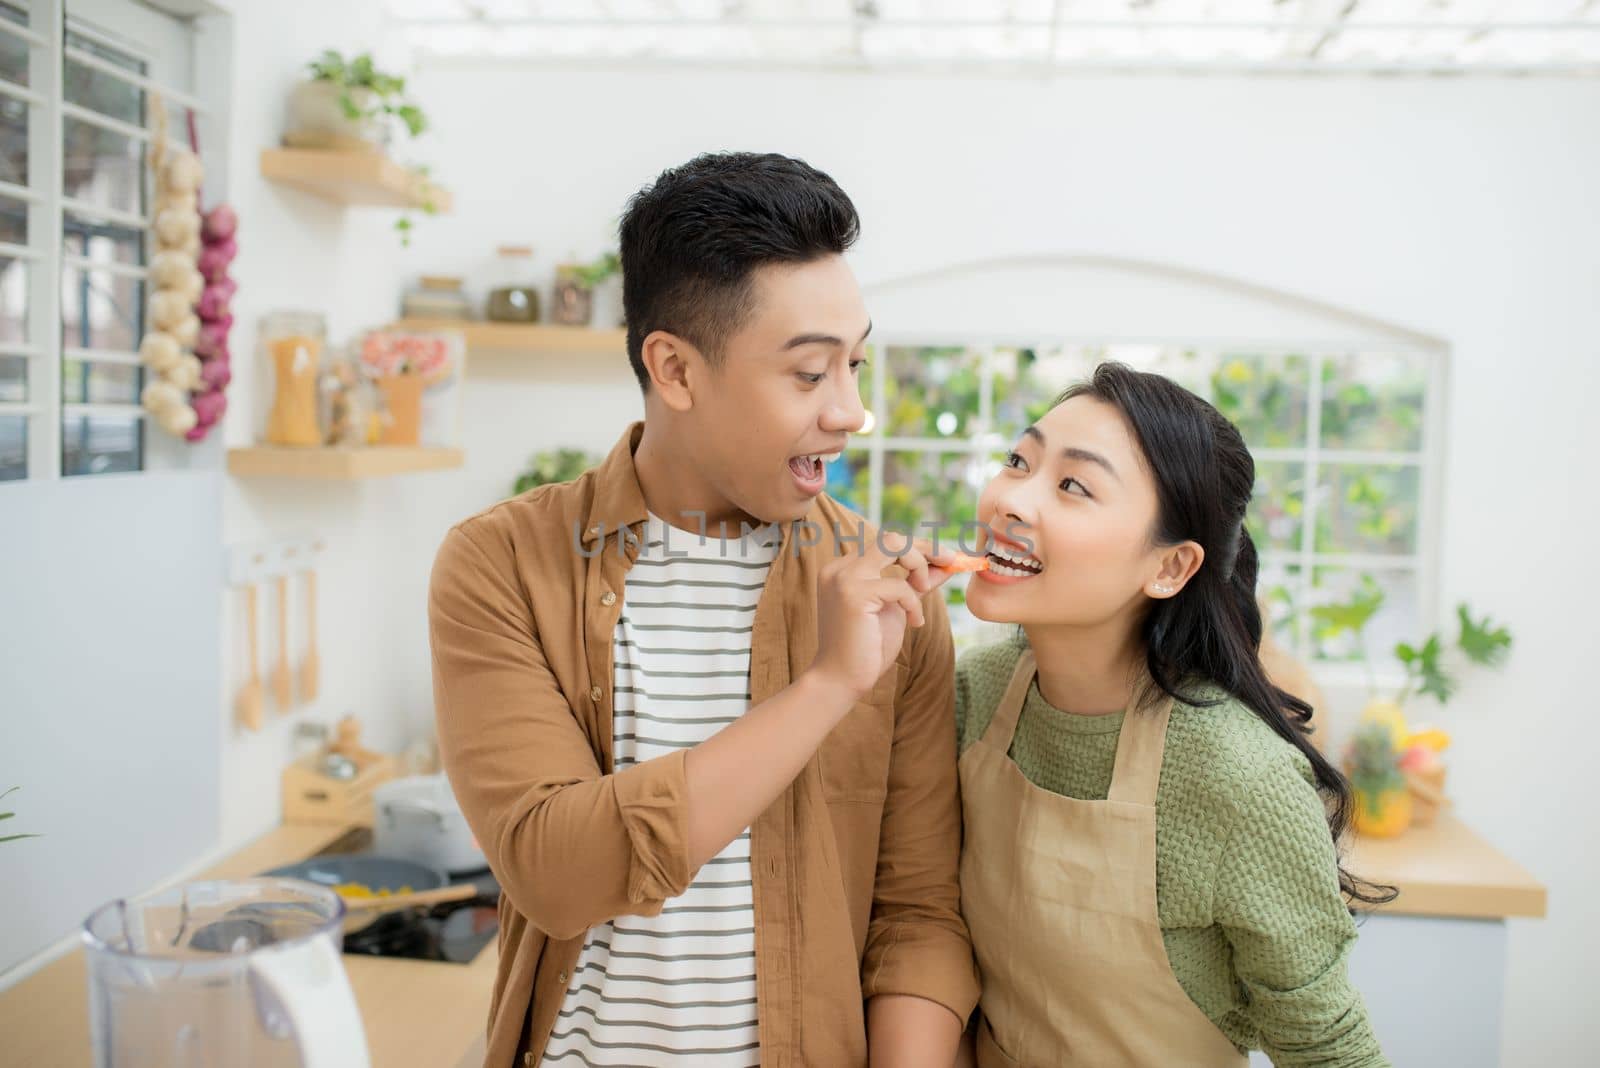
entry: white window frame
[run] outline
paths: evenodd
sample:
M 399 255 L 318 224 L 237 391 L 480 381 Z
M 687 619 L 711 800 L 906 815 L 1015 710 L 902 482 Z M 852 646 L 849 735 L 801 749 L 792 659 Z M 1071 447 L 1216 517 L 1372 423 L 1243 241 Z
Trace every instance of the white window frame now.
M 1306 603 L 1315 567 L 1410 573 L 1416 575 L 1418 623 L 1424 634 L 1439 626 L 1438 589 L 1448 362 L 1445 350 L 1401 342 L 1361 343 L 1273 339 L 1210 340 L 1143 337 L 1104 338 L 963 336 L 948 333 L 876 332 L 868 347 L 871 387 L 863 401 L 879 423 L 873 433 L 852 436 L 845 455 L 866 453 L 869 467 L 867 518 L 876 525 L 881 522 L 885 454 L 910 452 L 965 453 L 976 463 L 987 464 L 992 454 L 1009 446 L 993 426 L 994 353 L 996 349 L 1117 346 L 1121 345 L 1187 349 L 1205 353 L 1292 354 L 1306 358 L 1309 376 L 1306 445 L 1300 448 L 1251 448 L 1255 461 L 1304 464 L 1305 512 L 1301 517 L 1300 546 L 1295 551 L 1260 549 L 1262 566 L 1283 565 L 1300 569 L 1295 640 L 1290 652 L 1312 667 L 1319 680 L 1332 685 L 1388 684 L 1399 678 L 1397 666 L 1388 665 L 1387 649 L 1368 649 L 1372 671 L 1356 663 L 1315 658 L 1312 653 L 1311 617 Z M 1321 445 L 1322 375 L 1326 361 L 1360 355 L 1400 356 L 1420 361 L 1426 372 L 1421 421 L 1421 448 L 1414 451 L 1327 450 Z M 1417 552 L 1404 555 L 1317 552 L 1315 545 L 1317 507 L 1315 490 L 1323 463 L 1418 466 Z M 981 355 L 979 409 L 974 425 L 960 438 L 889 437 L 882 433 L 887 376 L 886 348 L 959 347 Z
M 0 18 L 0 31 L 28 44 L 29 86 L 23 87 L 0 78 L 0 94 L 28 104 L 29 171 L 25 187 L 0 182 L 0 193 L 27 204 L 28 235 L 26 245 L 0 244 L 0 250 L 27 264 L 26 342 L 20 345 L 0 343 L 0 355 L 23 357 L 26 364 L 27 400 L 0 404 L 0 416 L 26 416 L 27 482 L 62 479 L 63 420 L 70 415 L 114 415 L 144 421 L 146 414 L 138 402 L 112 404 L 62 401 L 62 362 L 69 359 L 140 366 L 137 352 L 83 349 L 63 344 L 61 289 L 65 266 L 92 266 L 95 271 L 146 279 L 147 265 L 93 263 L 64 253 L 65 210 L 148 232 L 151 223 L 145 217 L 89 204 L 63 195 L 64 122 L 68 119 L 89 123 L 145 143 L 154 136 L 144 128 L 64 101 L 64 69 L 67 58 L 146 91 L 159 92 L 171 105 L 207 115 L 210 109 L 199 99 L 66 44 L 67 32 L 102 40 L 110 47 L 151 59 L 151 50 L 99 31 L 92 23 L 64 14 L 65 0 L 27 0 L 28 26 Z M 139 472 L 149 471 L 150 441 L 146 430 Z M 174 145 L 186 142 L 169 136 Z M 130 7 L 145 6 L 125 0 Z

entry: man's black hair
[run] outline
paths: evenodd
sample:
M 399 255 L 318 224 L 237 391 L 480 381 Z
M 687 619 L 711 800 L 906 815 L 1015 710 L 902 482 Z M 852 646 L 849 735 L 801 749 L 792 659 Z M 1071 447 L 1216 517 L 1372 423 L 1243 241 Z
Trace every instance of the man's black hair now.
M 740 328 L 752 308 L 755 270 L 770 264 L 801 264 L 846 251 L 859 236 L 859 218 L 851 200 L 830 177 L 801 161 L 776 154 L 708 153 L 667 171 L 631 198 L 619 227 L 629 361 L 642 389 L 648 389 L 650 378 L 642 360 L 642 341 L 658 329 L 678 335 L 697 347 L 714 366 L 722 358 L 727 339 Z

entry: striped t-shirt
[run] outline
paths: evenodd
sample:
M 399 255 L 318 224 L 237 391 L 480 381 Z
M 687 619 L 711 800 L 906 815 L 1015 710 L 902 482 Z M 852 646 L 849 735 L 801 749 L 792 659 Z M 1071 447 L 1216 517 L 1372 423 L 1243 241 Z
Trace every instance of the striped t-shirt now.
M 543 1058 L 546 1065 L 630 1066 L 691 1065 L 709 1068 L 745 1068 L 759 1063 L 750 835 L 748 829 L 701 869 L 684 895 L 668 901 L 658 917 L 624 916 L 590 930 Z M 781 528 L 774 524 L 726 541 L 674 528 L 650 514 L 640 552 L 625 581 L 624 607 L 614 634 L 614 757 L 617 770 L 699 744 L 748 710 L 752 622 L 768 571 L 779 550 Z

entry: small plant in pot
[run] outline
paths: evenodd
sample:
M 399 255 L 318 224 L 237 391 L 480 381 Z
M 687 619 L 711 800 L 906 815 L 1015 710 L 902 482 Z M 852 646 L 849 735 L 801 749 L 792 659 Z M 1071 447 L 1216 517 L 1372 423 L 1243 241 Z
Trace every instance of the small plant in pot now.
M 593 299 L 596 288 L 610 278 L 620 273 L 621 261 L 617 252 L 609 251 L 590 263 L 570 263 L 558 266 L 554 290 L 553 321 L 566 325 L 589 325 L 593 319 L 594 305 Z
M 311 77 L 295 86 L 289 102 L 289 128 L 283 140 L 288 147 L 382 151 L 389 142 L 397 122 L 414 138 L 427 129 L 426 115 L 405 96 L 405 78 L 377 69 L 370 54 L 364 53 L 347 59 L 341 52 L 329 49 L 307 65 Z

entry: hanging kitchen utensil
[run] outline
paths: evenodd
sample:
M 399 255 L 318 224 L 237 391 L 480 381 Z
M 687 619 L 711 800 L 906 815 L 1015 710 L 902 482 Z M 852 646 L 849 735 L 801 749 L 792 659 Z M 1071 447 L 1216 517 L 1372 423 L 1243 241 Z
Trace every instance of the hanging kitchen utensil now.
M 288 576 L 280 573 L 277 580 L 278 606 L 278 635 L 277 658 L 272 681 L 274 695 L 280 715 L 289 713 L 293 703 L 292 680 L 289 660 L 288 637 Z
M 320 664 L 317 646 L 317 574 L 314 566 L 306 570 L 306 583 L 305 590 L 307 647 L 300 666 L 299 687 L 299 697 L 302 702 L 311 702 L 318 696 L 320 682 Z
M 246 586 L 247 635 L 249 675 L 236 700 L 236 712 L 238 720 L 249 729 L 257 731 L 261 730 L 264 699 L 258 656 L 257 607 L 256 587 L 253 583 Z

